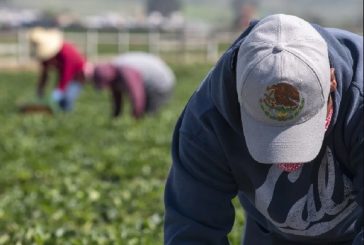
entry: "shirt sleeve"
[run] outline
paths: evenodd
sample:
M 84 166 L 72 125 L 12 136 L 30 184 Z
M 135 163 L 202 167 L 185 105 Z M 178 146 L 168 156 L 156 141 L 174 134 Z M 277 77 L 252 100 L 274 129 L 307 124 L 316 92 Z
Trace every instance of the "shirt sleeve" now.
M 133 115 L 135 118 L 139 118 L 143 115 L 145 111 L 146 101 L 146 96 L 144 84 L 141 75 L 137 72 L 131 69 L 127 68 L 123 68 L 118 72 L 120 72 L 124 79 L 123 79 L 125 83 L 124 83 L 127 91 L 129 95 L 131 102 L 133 111 Z
M 46 83 L 48 78 L 49 66 L 48 62 L 41 62 L 40 69 L 40 70 L 39 84 L 44 84 Z
M 364 243 L 363 229 L 356 237 L 352 245 L 363 245 Z
M 357 225 L 361 231 L 357 235 L 354 241 L 353 245 L 360 245 L 364 244 L 363 232 L 364 226 L 363 216 L 364 204 L 364 156 L 363 158 L 364 153 L 363 148 L 364 150 L 364 123 L 362 111 L 363 111 L 363 106 L 357 111 L 361 112 L 353 117 L 352 122 L 356 122 L 356 125 L 354 125 L 355 130 L 354 130 L 351 138 L 352 140 L 351 144 L 350 159 L 350 166 L 354 171 L 354 189 L 357 196 L 356 200 L 362 210 L 362 214 L 359 218 Z
M 172 245 L 187 244 L 192 245 L 203 244 L 216 245 L 229 244 L 227 234 L 230 232 L 234 222 L 235 212 L 231 200 L 236 196 L 237 190 L 236 183 L 234 182 L 222 153 L 219 149 L 218 142 L 213 133 L 202 130 L 201 133 L 194 137 L 187 134 L 179 129 L 183 119 L 180 119 L 177 125 L 174 133 L 172 151 L 173 162 L 166 185 L 165 192 L 165 223 L 164 232 L 165 244 Z M 189 121 L 193 120 L 190 116 L 184 119 Z

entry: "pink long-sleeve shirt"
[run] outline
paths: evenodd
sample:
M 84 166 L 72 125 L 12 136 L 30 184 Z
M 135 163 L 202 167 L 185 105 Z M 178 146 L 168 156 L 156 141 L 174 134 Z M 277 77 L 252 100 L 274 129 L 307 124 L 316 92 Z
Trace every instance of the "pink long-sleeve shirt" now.
M 73 44 L 66 42 L 65 41 L 61 49 L 57 54 L 57 55 L 50 59 L 42 62 L 42 69 L 43 74 L 47 74 L 50 69 L 54 68 L 58 71 L 59 77 L 57 88 L 62 91 L 66 90 L 66 89 L 69 84 L 71 80 L 78 80 L 82 81 L 84 76 L 83 73 L 83 68 L 85 64 L 86 60 L 84 56 L 79 52 Z M 41 79 L 45 80 L 47 76 L 43 75 Z
M 131 68 L 127 67 L 120 67 L 119 70 L 124 77 L 125 78 L 124 83 L 124 88 L 129 95 L 130 99 L 131 99 L 133 111 L 133 115 L 136 119 L 140 117 L 144 114 L 146 106 L 146 94 L 143 80 L 141 74 L 137 71 Z

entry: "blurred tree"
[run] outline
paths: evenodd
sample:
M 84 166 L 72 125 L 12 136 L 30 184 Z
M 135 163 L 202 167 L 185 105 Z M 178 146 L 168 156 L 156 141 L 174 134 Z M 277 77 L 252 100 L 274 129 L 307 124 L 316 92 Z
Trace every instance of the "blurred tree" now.
M 172 13 L 178 11 L 180 11 L 181 7 L 181 1 L 179 0 L 167 0 L 169 1 L 163 0 L 147 0 L 147 15 L 149 15 L 153 12 L 158 12 L 162 14 L 164 16 L 168 16 Z

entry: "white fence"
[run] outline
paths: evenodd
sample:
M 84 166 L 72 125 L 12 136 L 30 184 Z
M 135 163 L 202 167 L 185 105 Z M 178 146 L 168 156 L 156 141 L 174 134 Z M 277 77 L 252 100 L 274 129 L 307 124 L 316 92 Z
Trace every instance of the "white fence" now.
M 65 35 L 66 40 L 75 43 L 82 53 L 86 55 L 89 60 L 96 61 L 108 58 L 127 51 L 143 51 L 152 53 L 160 56 L 170 62 L 215 62 L 227 47 L 238 35 L 238 33 L 222 32 L 208 33 L 188 32 L 165 33 L 152 31 L 145 33 L 119 32 L 108 32 L 86 31 L 84 32 L 66 32 Z M 31 61 L 26 29 L 17 31 L 0 32 L 0 68 L 2 64 L 25 65 Z

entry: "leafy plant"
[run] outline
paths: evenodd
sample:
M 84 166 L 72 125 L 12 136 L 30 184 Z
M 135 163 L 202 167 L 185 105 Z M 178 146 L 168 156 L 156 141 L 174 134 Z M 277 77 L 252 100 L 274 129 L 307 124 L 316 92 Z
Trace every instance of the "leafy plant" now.
M 91 86 L 86 86 L 78 101 L 74 112 L 67 114 L 59 113 L 54 116 L 40 115 L 22 115 L 17 112 L 17 105 L 34 99 L 36 74 L 30 72 L 4 73 L 0 76 L 0 244 L 161 244 L 163 240 L 163 195 L 165 180 L 171 163 L 170 148 L 172 132 L 177 119 L 188 99 L 201 80 L 210 68 L 210 65 L 173 66 L 178 78 L 178 82 L 173 99 L 158 115 L 137 121 L 130 117 L 128 108 L 118 120 L 110 120 L 110 110 L 109 95 L 106 91 L 100 93 L 93 90 Z M 243 215 L 239 210 L 236 224 L 230 238 L 233 244 L 239 244 Z

